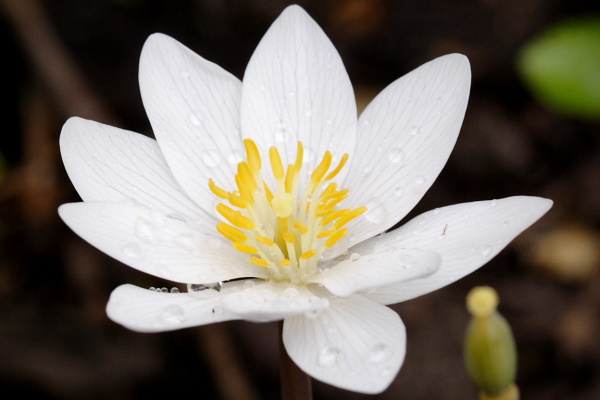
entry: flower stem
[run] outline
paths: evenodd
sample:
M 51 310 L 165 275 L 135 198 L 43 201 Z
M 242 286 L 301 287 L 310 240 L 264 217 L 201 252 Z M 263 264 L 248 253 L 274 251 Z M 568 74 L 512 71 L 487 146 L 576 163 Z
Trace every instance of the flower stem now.
M 279 340 L 280 362 L 280 374 L 281 384 L 282 400 L 312 400 L 312 393 L 311 378 L 298 367 L 291 359 L 285 349 L 282 338 L 283 328 L 283 321 L 279 321 Z

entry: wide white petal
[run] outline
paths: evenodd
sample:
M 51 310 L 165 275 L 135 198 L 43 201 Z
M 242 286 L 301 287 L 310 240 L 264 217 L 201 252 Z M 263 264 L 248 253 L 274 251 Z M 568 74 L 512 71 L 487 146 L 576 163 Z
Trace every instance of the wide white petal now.
M 311 279 L 311 283 L 318 283 L 323 285 L 332 293 L 338 296 L 347 296 L 357 291 L 402 281 L 408 281 L 415 278 L 422 278 L 432 274 L 440 267 L 441 259 L 438 254 L 431 252 L 414 249 L 391 249 L 384 252 L 366 254 L 352 253 L 346 260 L 342 261 L 323 271 Z
M 187 293 L 162 293 L 130 285 L 122 285 L 114 290 L 111 295 L 106 310 L 109 318 L 129 329 L 140 332 L 157 332 L 174 330 L 229 320 L 238 319 L 236 315 L 226 310 L 222 305 L 222 298 L 224 294 L 213 290 L 207 290 L 193 294 Z
M 322 30 L 300 6 L 289 6 L 273 23 L 259 44 L 248 64 L 243 81 L 241 112 L 243 136 L 254 139 L 260 147 L 262 154 L 268 154 L 269 146 L 276 145 L 280 151 L 284 164 L 294 164 L 298 139 L 304 143 L 304 167 L 302 173 L 305 178 L 328 149 L 339 159 L 344 153 L 353 151 L 355 143 L 357 116 L 353 90 L 349 78 L 337 51 Z
M 117 201 L 134 200 L 147 207 L 153 208 L 167 214 L 179 215 L 187 219 L 191 219 L 203 224 L 214 224 L 214 218 L 203 211 L 183 192 L 173 177 L 155 140 L 139 134 L 85 119 L 75 117 L 70 119 L 64 124 L 60 138 L 60 146 L 62 158 L 68 174 L 78 193 L 84 201 Z
M 410 211 L 433 183 L 447 161 L 456 141 L 466 109 L 470 85 L 470 68 L 467 58 L 458 54 L 450 54 L 436 59 L 423 65 L 391 84 L 374 99 L 360 116 L 356 152 L 344 185 L 350 189 L 349 197 L 344 203 L 346 207 L 366 206 L 369 210 L 349 226 L 352 233 L 348 246 L 352 245 L 380 233 L 394 225 Z
M 406 335 L 404 326 L 398 314 L 386 307 L 373 302 L 363 297 L 355 295 L 347 298 L 340 298 L 332 302 L 329 308 L 323 311 L 315 318 L 300 316 L 285 319 L 283 329 L 283 341 L 286 349 L 292 360 L 306 373 L 321 381 L 351 391 L 373 394 L 384 391 L 394 379 L 404 360 L 406 344 Z
M 138 270 L 172 281 L 184 283 L 208 283 L 244 277 L 266 277 L 264 270 L 247 261 L 243 254 L 233 249 L 229 243 L 212 232 L 210 228 L 184 221 L 162 213 L 136 204 L 113 202 L 86 202 L 80 203 L 63 204 L 59 209 L 60 216 L 71 229 L 89 243 L 112 257 Z
M 391 304 L 411 299 L 438 289 L 451 283 L 474 271 L 489 261 L 520 233 L 531 225 L 550 209 L 553 201 L 536 197 L 518 196 L 497 200 L 473 202 L 444 207 L 424 213 L 396 230 L 364 242 L 357 246 L 352 250 L 367 254 L 380 251 L 386 251 L 391 247 L 418 248 L 440 254 L 442 261 L 439 271 L 428 277 L 381 287 L 373 291 L 364 292 L 365 296 L 384 304 Z
M 305 287 L 283 283 L 269 282 L 250 285 L 237 292 L 227 295 L 223 300 L 224 306 L 230 311 L 238 315 L 242 319 L 258 322 L 263 322 L 280 320 L 287 317 L 302 314 L 314 314 L 328 307 L 329 303 L 328 299 L 319 297 L 311 292 Z
M 209 177 L 222 186 L 232 185 L 237 164 L 243 155 L 239 123 L 239 104 L 241 97 L 241 81 L 218 66 L 204 59 L 170 37 L 160 34 L 150 35 L 143 48 L 140 63 L 139 79 L 142 99 L 154 132 L 163 153 L 176 179 L 191 198 L 210 213 L 214 213 L 215 198 L 207 188 Z

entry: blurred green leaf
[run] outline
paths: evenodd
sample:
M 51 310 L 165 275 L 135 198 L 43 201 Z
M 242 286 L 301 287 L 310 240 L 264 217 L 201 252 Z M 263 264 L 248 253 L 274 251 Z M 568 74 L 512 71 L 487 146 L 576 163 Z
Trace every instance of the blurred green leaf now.
M 520 75 L 535 97 L 542 103 L 556 111 L 576 117 L 588 119 L 598 119 L 600 115 L 600 16 L 594 16 L 560 22 L 537 36 L 523 46 L 518 57 L 518 67 Z

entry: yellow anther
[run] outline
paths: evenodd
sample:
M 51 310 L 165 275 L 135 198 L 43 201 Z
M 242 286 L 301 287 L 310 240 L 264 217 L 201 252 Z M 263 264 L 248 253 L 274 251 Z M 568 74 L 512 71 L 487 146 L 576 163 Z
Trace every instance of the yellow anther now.
M 302 234 L 304 234 L 308 232 L 308 227 L 302 223 L 298 221 L 296 221 L 293 226 Z
M 326 181 L 329 180 L 333 179 L 334 177 L 338 175 L 338 174 L 345 165 L 348 159 L 349 156 L 346 152 L 342 157 L 337 167 L 328 174 L 325 178 Z
M 283 164 L 279 153 L 276 147 L 272 146 L 269 150 L 270 161 L 274 177 L 278 180 L 283 179 L 285 174 Z
M 272 201 L 273 197 L 273 195 L 270 189 L 266 183 L 267 182 L 263 182 L 263 186 L 265 191 L 267 200 L 270 203 Z
M 342 201 L 348 197 L 349 190 L 345 189 L 331 196 L 329 201 L 321 207 L 327 209 L 331 209 L 337 205 L 338 203 Z
M 238 174 L 243 181 L 246 186 L 248 186 L 248 187 L 251 192 L 255 190 L 257 186 L 256 182 L 253 176 L 249 166 L 246 162 L 240 162 L 238 165 Z
M 328 238 L 325 244 L 326 247 L 331 247 L 337 243 L 337 242 L 345 236 L 349 228 L 345 228 L 337 231 Z
M 302 259 L 309 259 L 317 254 L 317 251 L 313 249 L 308 251 L 307 251 L 303 253 L 300 257 Z
M 328 229 L 330 230 L 324 230 L 320 232 L 317 234 L 317 238 L 322 238 L 330 236 L 335 232 L 337 232 L 333 229 Z
M 258 242 L 262 243 L 266 245 L 271 246 L 275 245 L 275 243 L 272 239 L 262 236 L 256 236 L 254 239 Z
M 232 193 L 229 193 L 228 199 L 231 204 L 239 208 L 246 208 L 250 205 L 249 204 L 239 193 L 240 192 L 236 192 Z
M 297 171 L 295 166 L 290 164 L 288 166 L 285 178 L 285 191 L 288 193 L 292 193 L 293 189 L 294 179 Z
M 244 139 L 244 145 L 246 153 L 246 156 L 250 170 L 255 173 L 259 172 L 261 169 L 261 161 L 260 154 L 256 145 L 251 139 Z
M 217 186 L 212 179 L 209 179 L 209 188 L 213 194 L 214 194 L 218 197 L 223 199 L 227 199 L 228 197 L 228 192 L 225 190 Z
M 289 217 L 292 213 L 294 208 L 295 202 L 293 196 L 289 193 L 285 193 L 277 192 L 271 201 L 271 206 L 275 215 L 280 218 L 285 218 Z
M 321 181 L 331 165 L 332 157 L 331 153 L 328 151 L 326 151 L 321 162 L 320 163 L 315 169 L 312 174 L 311 177 L 312 182 L 317 182 Z
M 288 259 L 283 259 L 285 260 L 281 260 L 278 264 L 280 264 L 278 265 L 283 267 L 285 266 L 289 266 L 291 265 L 291 261 Z
M 282 234 L 283 239 L 288 243 L 294 243 L 295 239 L 294 235 L 288 232 Z
M 320 198 L 324 200 L 328 198 L 335 193 L 338 185 L 334 182 L 332 183 L 330 183 L 323 191 L 320 196 Z
M 341 209 L 343 210 L 338 210 L 333 212 L 323 219 L 321 223 L 322 226 L 325 226 L 350 211 L 349 209 Z
M 238 187 L 240 195 L 247 203 L 251 205 L 254 204 L 254 199 L 252 193 L 251 187 L 243 179 L 239 174 L 235 174 L 235 181 Z
M 335 230 L 340 228 L 349 222 L 362 214 L 367 211 L 367 207 L 363 206 L 358 208 L 357 208 L 347 213 L 342 216 L 335 222 L 334 226 Z
M 299 141 L 298 144 L 297 148 L 297 152 L 295 164 L 295 171 L 298 172 L 301 170 L 303 161 L 303 145 L 301 141 Z
M 216 205 L 216 209 L 222 216 L 230 222 L 232 223 L 235 213 L 235 211 L 229 207 L 224 204 L 220 203 Z
M 263 267 L 267 267 L 270 265 L 269 261 L 266 260 L 262 258 L 252 257 L 248 259 L 250 260 L 249 261 L 254 264 Z
M 237 250 L 244 253 L 249 254 L 258 254 L 259 250 L 252 246 L 239 242 L 233 242 L 233 247 Z
M 226 238 L 234 242 L 243 242 L 248 239 L 247 235 L 242 231 L 232 226 L 222 222 L 217 223 L 217 231 Z
M 238 211 L 236 211 L 234 216 L 233 223 L 235 226 L 249 230 L 253 229 L 257 226 L 256 225 L 251 219 L 243 215 Z

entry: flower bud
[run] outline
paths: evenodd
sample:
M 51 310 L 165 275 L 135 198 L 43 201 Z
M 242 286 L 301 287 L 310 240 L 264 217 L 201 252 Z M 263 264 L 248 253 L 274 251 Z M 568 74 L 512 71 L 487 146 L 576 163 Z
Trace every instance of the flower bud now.
M 518 390 L 514 384 L 517 364 L 517 352 L 511 329 L 507 321 L 497 312 L 496 308 L 499 302 L 498 295 L 492 287 L 475 287 L 467 296 L 467 308 L 473 316 L 466 333 L 465 344 L 465 362 L 468 374 L 481 391 L 482 398 L 491 399 L 506 399 L 515 397 L 507 395 L 516 391 L 518 399 Z

